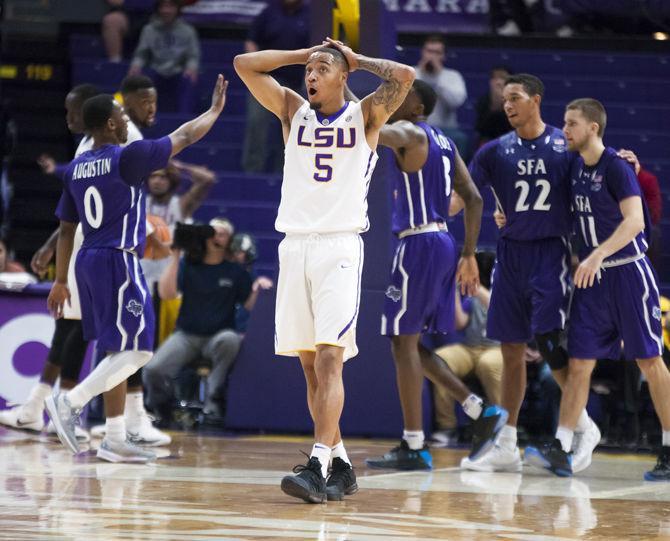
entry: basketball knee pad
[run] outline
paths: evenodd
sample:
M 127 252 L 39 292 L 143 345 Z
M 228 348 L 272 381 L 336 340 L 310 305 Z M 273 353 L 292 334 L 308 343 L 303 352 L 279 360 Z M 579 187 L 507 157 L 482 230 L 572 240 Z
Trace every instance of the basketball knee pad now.
M 550 332 L 536 335 L 535 339 L 542 357 L 546 360 L 552 370 L 560 370 L 568 365 L 569 356 L 565 348 L 561 343 L 561 339 L 562 331 L 557 329 Z
M 110 390 L 127 379 L 146 364 L 147 364 L 153 355 L 153 353 L 148 351 L 123 351 L 111 355 L 97 366 L 96 371 L 106 362 L 105 369 L 100 372 L 104 379 L 104 386 L 106 391 Z

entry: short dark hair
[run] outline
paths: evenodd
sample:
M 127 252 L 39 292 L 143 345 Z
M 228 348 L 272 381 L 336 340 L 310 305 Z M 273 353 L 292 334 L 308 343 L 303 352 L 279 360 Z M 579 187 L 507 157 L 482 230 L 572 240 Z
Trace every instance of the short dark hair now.
M 120 89 L 121 95 L 126 95 L 140 90 L 144 90 L 154 88 L 154 83 L 150 78 L 144 75 L 130 75 L 125 77 L 121 83 Z
M 521 84 L 530 97 L 531 96 L 539 95 L 540 97 L 544 97 L 544 86 L 541 80 L 537 77 L 533 75 L 525 73 L 510 75 L 505 81 L 505 86 L 512 84 Z
M 163 3 L 170 3 L 176 6 L 180 11 L 183 6 L 183 4 L 181 0 L 156 0 L 154 3 L 154 11 L 158 11 L 158 10 Z
M 446 49 L 446 44 L 445 40 L 443 36 L 439 34 L 433 33 L 434 34 L 429 34 L 425 39 L 423 45 L 433 42 L 437 42 L 441 43 L 444 48 Z
M 491 77 L 497 72 L 503 71 L 509 75 L 507 76 L 511 76 L 514 72 L 509 66 L 505 65 L 496 65 L 489 70 L 489 76 Z
M 330 46 L 325 46 L 317 48 L 314 52 L 325 52 L 330 54 L 334 57 L 335 61 L 341 65 L 347 73 L 350 68 L 348 61 L 342 52 L 338 49 L 334 47 Z
M 412 88 L 419 98 L 424 107 L 424 115 L 429 116 L 434 109 L 437 98 L 437 94 L 431 85 L 419 79 L 415 79 L 413 83 Z
M 109 94 L 100 94 L 86 100 L 83 105 L 83 118 L 84 126 L 87 131 L 91 131 L 103 127 L 107 121 L 111 116 L 114 106 L 115 101 L 113 96 Z
M 571 110 L 578 110 L 590 122 L 598 123 L 598 136 L 602 138 L 603 137 L 607 121 L 607 116 L 605 108 L 601 102 L 592 98 L 582 98 L 571 101 L 566 107 L 566 111 Z
M 74 96 L 77 102 L 83 103 L 90 98 L 100 94 L 100 90 L 94 85 L 86 83 L 87 84 L 81 84 L 74 87 L 69 91 L 70 95 Z

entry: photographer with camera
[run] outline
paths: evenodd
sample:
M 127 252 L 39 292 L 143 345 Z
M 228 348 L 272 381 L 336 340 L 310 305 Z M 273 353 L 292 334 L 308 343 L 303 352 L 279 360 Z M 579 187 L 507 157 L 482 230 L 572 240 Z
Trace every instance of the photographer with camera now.
M 252 285 L 251 277 L 245 268 L 229 259 L 229 246 L 234 230 L 232 223 L 224 218 L 215 218 L 207 225 L 193 225 L 177 224 L 174 236 L 173 252 L 170 263 L 159 280 L 158 291 L 161 299 L 175 299 L 181 292 L 182 300 L 175 332 L 161 345 L 150 362 L 144 368 L 143 380 L 151 409 L 165 421 L 170 419 L 174 396 L 173 381 L 183 367 L 203 357 L 212 362 L 212 369 L 208 379 L 208 394 L 203 412 L 215 418 L 222 415 L 226 376 L 240 348 L 242 337 L 235 329 L 235 308 L 237 304 L 245 304 L 250 296 Z M 180 256 L 180 249 L 184 250 L 184 256 Z

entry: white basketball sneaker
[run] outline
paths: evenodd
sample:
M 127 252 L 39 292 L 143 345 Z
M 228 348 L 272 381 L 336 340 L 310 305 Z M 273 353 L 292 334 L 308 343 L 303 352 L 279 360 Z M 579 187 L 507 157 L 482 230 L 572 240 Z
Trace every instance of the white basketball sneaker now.
M 36 412 L 32 410 L 24 405 L 18 405 L 6 410 L 0 411 L 0 424 L 10 427 L 25 430 L 39 432 L 43 429 L 44 423 L 42 411 Z
M 171 444 L 171 436 L 153 426 L 150 418 L 147 412 L 143 410 L 139 418 L 139 422 L 132 431 L 127 422 L 127 436 L 129 441 L 136 445 L 149 446 L 162 446 Z
M 460 467 L 467 470 L 485 472 L 520 472 L 522 469 L 522 462 L 518 446 L 511 450 L 502 447 L 496 444 L 486 453 L 477 459 L 472 461 L 469 457 L 464 457 L 461 461 Z
M 573 454 L 572 463 L 572 471 L 575 473 L 585 470 L 591 464 L 593 451 L 599 443 L 601 438 L 601 433 L 595 422 L 591 419 L 590 427 L 583 433 L 575 433 L 574 437 L 572 450 Z
M 90 435 L 85 429 L 78 425 L 75 425 L 75 435 L 78 441 L 82 443 L 86 443 L 90 442 Z M 57 433 L 53 421 L 49 421 L 49 422 L 46 428 L 46 433 L 50 435 L 57 435 Z
M 97 453 L 97 457 L 106 461 L 115 463 L 120 462 L 127 462 L 142 463 L 151 462 L 156 460 L 156 455 L 153 453 L 133 444 L 127 440 L 121 443 L 112 442 L 106 437 L 101 443 Z

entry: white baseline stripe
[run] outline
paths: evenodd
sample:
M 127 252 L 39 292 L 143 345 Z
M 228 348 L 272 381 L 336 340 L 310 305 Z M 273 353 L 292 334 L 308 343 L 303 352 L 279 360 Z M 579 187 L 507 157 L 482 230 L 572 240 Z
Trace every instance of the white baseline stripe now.
M 124 262 L 126 265 L 126 280 L 122 286 L 118 289 L 117 304 L 117 316 L 116 325 L 122 338 L 121 342 L 120 351 L 125 350 L 128 336 L 126 331 L 121 322 L 123 308 L 123 296 L 130 283 L 130 276 L 128 272 L 126 259 L 127 253 L 122 251 Z
M 403 176 L 405 184 L 406 189 L 406 193 L 408 204 L 410 227 L 415 227 L 414 217 L 413 204 L 411 196 L 411 189 L 407 173 L 403 172 Z
M 644 312 L 645 323 L 649 334 L 652 338 L 657 344 L 659 348 L 659 355 L 662 351 L 662 342 L 659 336 L 654 333 L 651 327 L 650 319 L 647 304 L 649 297 L 650 292 L 646 274 L 643 270 L 638 261 L 633 262 L 642 278 L 644 285 L 645 289 L 642 301 Z
M 142 215 L 141 209 L 142 199 L 143 194 L 141 190 L 139 190 L 137 203 L 135 211 L 137 216 L 134 231 L 133 240 L 133 244 L 132 248 L 136 247 L 138 243 L 138 231 L 140 222 L 140 218 Z
M 418 176 L 420 188 L 420 196 L 422 212 L 423 220 L 423 224 L 428 223 L 425 199 L 424 184 L 422 170 L 418 170 Z
M 393 327 L 395 335 L 399 335 L 399 324 L 400 320 L 405 313 L 407 308 L 408 275 L 406 271 L 403 266 L 403 261 L 406 244 L 403 243 L 401 250 L 398 266 L 399 270 L 403 277 L 402 296 L 402 305 L 401 309 L 398 313 L 394 319 Z
M 132 257 L 134 266 L 135 280 L 137 285 L 140 290 L 142 297 L 142 301 L 143 307 L 146 300 L 147 293 L 142 285 L 140 276 L 139 259 L 137 256 L 133 255 Z M 140 324 L 134 339 L 134 350 L 138 350 L 138 343 L 139 337 L 142 333 L 146 326 L 145 316 L 143 311 L 141 315 Z

